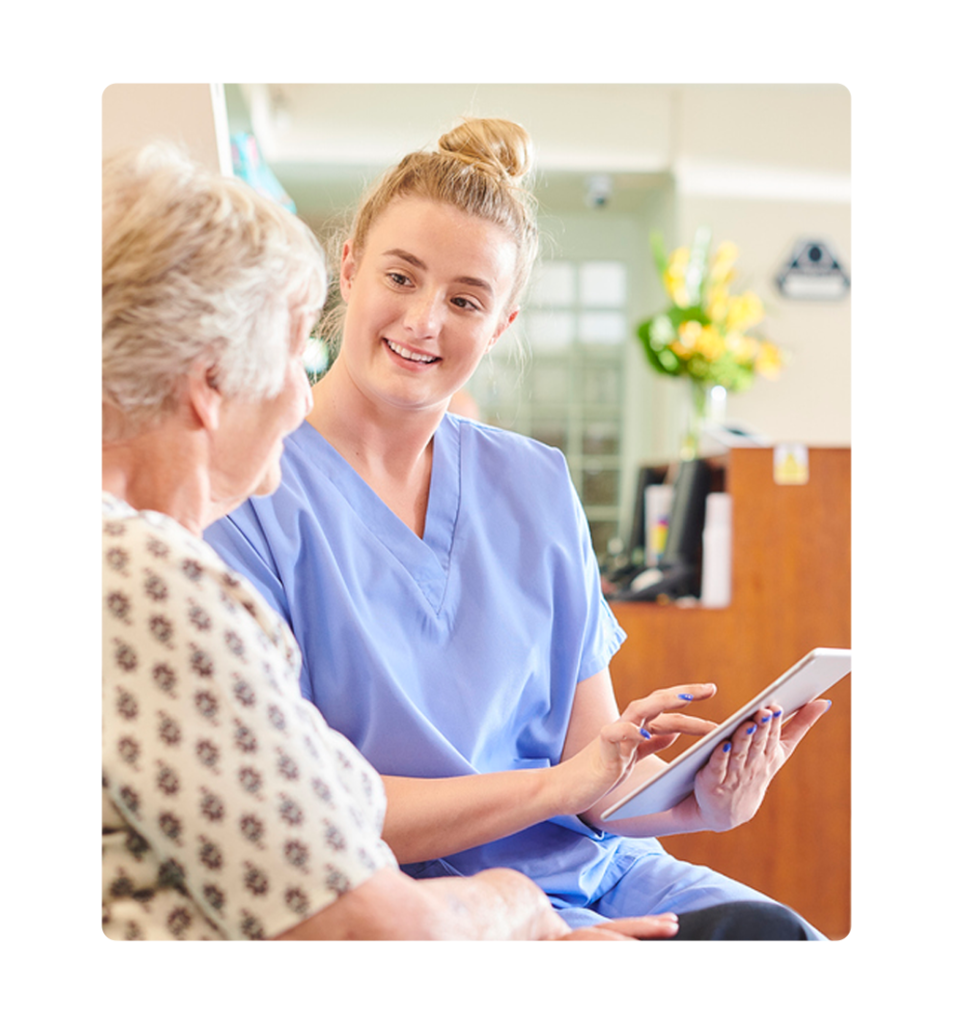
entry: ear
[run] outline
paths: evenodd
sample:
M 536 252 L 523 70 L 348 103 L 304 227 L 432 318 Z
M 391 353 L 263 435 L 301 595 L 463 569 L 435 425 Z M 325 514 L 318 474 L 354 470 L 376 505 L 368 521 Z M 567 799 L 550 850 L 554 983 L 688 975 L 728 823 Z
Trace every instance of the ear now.
M 518 306 L 501 320 L 494 332 L 487 347 L 487 351 L 494 346 L 502 335 L 516 319 L 520 311 Z
M 188 376 L 186 384 L 188 404 L 197 423 L 207 431 L 214 432 L 219 429 L 223 399 L 216 380 L 216 368 L 205 361 L 194 365 Z
M 353 279 L 357 269 L 357 261 L 354 253 L 353 240 L 348 239 L 343 246 L 339 279 L 339 287 L 342 299 L 346 302 L 349 297 L 353 283 Z

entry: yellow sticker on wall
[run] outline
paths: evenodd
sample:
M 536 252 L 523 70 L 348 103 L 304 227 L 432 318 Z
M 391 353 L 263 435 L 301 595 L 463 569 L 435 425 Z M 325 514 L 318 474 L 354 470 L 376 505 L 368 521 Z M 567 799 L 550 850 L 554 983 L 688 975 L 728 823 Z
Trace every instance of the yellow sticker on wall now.
M 809 478 L 808 453 L 807 446 L 802 444 L 781 444 L 774 447 L 774 480 L 776 484 L 785 485 L 802 485 L 807 483 Z

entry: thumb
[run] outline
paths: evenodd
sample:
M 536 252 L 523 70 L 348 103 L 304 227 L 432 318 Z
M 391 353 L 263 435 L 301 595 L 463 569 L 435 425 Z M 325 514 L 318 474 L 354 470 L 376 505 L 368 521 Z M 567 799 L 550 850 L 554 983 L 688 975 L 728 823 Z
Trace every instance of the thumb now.
M 805 705 L 782 726 L 781 741 L 788 756 L 791 754 L 807 733 L 830 708 L 832 703 L 828 700 L 815 700 Z

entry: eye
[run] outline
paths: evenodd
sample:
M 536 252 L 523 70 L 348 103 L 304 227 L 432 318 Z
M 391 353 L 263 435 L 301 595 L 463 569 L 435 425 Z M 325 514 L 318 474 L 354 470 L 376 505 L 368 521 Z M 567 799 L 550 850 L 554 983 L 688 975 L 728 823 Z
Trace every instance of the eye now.
M 463 296 L 458 296 L 451 299 L 451 302 L 459 308 L 470 310 L 479 311 L 481 307 L 475 302 Z
M 399 287 L 409 286 L 412 282 L 411 279 L 404 273 L 397 271 L 392 271 L 387 273 L 387 278 Z

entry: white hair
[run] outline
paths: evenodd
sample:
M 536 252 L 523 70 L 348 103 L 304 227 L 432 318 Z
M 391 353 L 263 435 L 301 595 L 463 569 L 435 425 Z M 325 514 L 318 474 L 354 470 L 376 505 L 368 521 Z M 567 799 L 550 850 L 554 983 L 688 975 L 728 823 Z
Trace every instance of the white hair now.
M 327 279 L 324 253 L 310 229 L 298 218 L 241 181 L 210 173 L 167 144 L 154 144 L 137 151 L 122 153 L 103 161 L 103 404 L 119 412 L 123 434 L 154 424 L 176 407 L 180 385 L 196 362 L 204 359 L 213 365 L 216 385 L 227 397 L 266 398 L 278 394 L 286 373 L 291 335 L 306 318 L 314 323 L 326 297 Z

